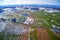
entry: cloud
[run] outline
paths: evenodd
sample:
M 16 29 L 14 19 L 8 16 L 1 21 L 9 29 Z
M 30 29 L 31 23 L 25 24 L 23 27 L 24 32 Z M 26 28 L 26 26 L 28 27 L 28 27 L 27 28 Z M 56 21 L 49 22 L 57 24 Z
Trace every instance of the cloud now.
M 19 4 L 19 1 L 17 0 L 12 1 L 14 0 L 5 0 L 0 4 L 2 5 L 6 5 L 15 4 Z
M 1 5 L 5 5 L 16 4 L 29 4 L 38 3 L 33 0 L 28 0 L 30 1 L 26 0 L 3 0 L 5 1 L 1 2 Z
M 13 5 L 16 4 L 14 5 L 19 4 L 50 4 L 54 5 L 59 4 L 58 0 L 4 0 L 4 1 L 0 3 L 0 5 Z

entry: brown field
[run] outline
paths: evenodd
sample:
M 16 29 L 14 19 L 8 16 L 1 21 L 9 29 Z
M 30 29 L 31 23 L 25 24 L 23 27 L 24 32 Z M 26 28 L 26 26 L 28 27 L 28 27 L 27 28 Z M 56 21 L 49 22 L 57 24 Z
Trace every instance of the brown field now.
M 46 30 L 47 29 L 37 28 L 37 32 L 38 40 L 50 40 L 50 38 Z M 21 36 L 20 40 L 28 40 L 28 31 L 24 33 L 21 35 Z
M 41 28 L 37 28 L 37 30 L 38 40 L 50 40 L 50 38 L 46 30 L 46 29 Z

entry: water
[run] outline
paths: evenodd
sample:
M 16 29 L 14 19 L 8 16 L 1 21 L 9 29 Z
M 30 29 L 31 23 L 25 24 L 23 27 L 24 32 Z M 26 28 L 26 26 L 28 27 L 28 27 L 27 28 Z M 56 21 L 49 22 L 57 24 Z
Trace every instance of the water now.
M 54 32 L 60 34 L 60 30 L 58 29 L 50 29 Z

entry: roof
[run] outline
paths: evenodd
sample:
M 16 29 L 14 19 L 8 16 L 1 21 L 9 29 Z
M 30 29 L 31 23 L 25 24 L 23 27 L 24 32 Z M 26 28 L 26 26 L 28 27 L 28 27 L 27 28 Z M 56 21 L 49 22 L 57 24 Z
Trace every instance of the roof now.
M 25 16 L 29 16 L 29 14 L 27 13 L 25 13 L 21 15 Z

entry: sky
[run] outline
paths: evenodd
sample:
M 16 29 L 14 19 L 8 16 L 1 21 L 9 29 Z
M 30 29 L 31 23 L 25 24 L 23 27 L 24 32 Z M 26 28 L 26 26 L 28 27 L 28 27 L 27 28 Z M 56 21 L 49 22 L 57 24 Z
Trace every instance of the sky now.
M 22 4 L 45 4 L 56 5 L 60 5 L 60 0 L 0 0 L 0 5 L 11 5 Z

